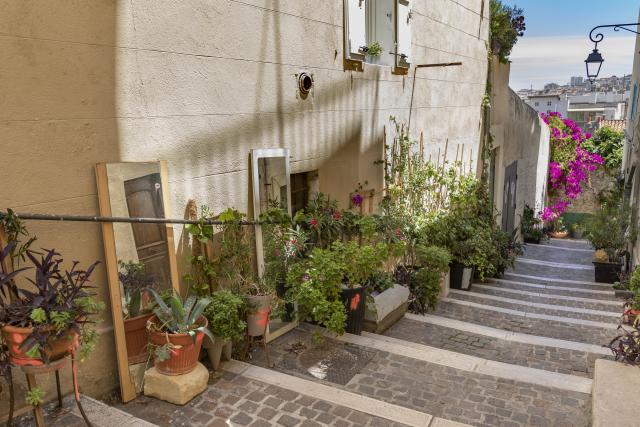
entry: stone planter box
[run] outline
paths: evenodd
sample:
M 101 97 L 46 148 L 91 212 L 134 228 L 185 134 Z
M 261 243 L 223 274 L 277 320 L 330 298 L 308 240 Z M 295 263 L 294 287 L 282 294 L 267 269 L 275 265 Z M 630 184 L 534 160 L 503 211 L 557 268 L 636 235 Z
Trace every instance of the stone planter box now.
M 368 296 L 367 300 L 363 329 L 368 332 L 379 333 L 383 332 L 403 317 L 406 312 L 408 307 L 409 288 L 395 283 L 394 287 L 387 290 L 375 296 Z

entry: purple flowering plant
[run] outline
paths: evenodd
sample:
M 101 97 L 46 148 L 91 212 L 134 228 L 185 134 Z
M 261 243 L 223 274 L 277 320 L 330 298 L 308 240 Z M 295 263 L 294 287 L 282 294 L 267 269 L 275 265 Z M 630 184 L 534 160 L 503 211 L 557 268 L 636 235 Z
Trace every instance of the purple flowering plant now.
M 548 179 L 548 193 L 550 201 L 550 205 L 544 208 L 540 215 L 541 219 L 547 222 L 555 222 L 580 195 L 589 179 L 589 173 L 594 171 L 605 162 L 600 155 L 587 150 L 584 143 L 591 138 L 591 133 L 586 133 L 571 119 L 562 117 L 557 111 L 547 114 L 541 112 L 541 118 L 550 127 L 550 146 L 551 150 Z

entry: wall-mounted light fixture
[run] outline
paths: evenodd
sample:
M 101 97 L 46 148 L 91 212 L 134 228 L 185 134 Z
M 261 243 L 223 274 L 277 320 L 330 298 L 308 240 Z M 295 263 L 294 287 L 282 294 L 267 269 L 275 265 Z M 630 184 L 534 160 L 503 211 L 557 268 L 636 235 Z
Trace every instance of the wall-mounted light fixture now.
M 302 99 L 306 99 L 309 94 L 312 90 L 314 85 L 314 81 L 313 74 L 306 72 L 302 72 L 297 74 L 296 73 L 297 83 L 297 89 L 299 94 Z
M 592 83 L 595 82 L 599 74 L 602 64 L 604 60 L 601 54 L 597 49 L 598 43 L 604 39 L 604 35 L 600 32 L 594 35 L 595 31 L 600 28 L 612 28 L 616 31 L 623 30 L 637 34 L 640 34 L 636 31 L 625 27 L 637 27 L 640 23 L 632 23 L 628 24 L 616 24 L 596 26 L 590 31 L 589 36 L 590 40 L 595 43 L 594 49 L 588 56 L 585 62 L 588 80 Z

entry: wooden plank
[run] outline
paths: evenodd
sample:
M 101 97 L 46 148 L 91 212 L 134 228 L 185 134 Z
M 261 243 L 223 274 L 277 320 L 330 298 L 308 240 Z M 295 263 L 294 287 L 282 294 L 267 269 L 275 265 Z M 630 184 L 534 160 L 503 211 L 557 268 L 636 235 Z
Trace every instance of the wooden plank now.
M 124 403 L 131 401 L 137 397 L 135 386 L 129 370 L 122 305 L 122 298 L 120 290 L 113 223 L 106 222 L 102 224 L 104 254 L 108 280 L 115 341 L 116 345 L 117 363 L 120 382 L 121 398 Z M 111 216 L 111 209 L 106 164 L 100 162 L 96 167 L 96 176 L 100 214 L 104 216 Z
M 166 224 L 166 229 L 167 243 L 169 258 L 171 280 L 173 289 L 178 293 L 186 296 L 188 289 L 184 289 L 181 293 L 176 256 L 176 248 L 174 240 L 174 230 L 172 224 Z M 160 166 L 161 184 L 162 188 L 165 217 L 171 218 L 171 207 L 168 199 L 171 197 L 168 186 L 168 170 L 167 161 L 162 160 L 159 162 Z

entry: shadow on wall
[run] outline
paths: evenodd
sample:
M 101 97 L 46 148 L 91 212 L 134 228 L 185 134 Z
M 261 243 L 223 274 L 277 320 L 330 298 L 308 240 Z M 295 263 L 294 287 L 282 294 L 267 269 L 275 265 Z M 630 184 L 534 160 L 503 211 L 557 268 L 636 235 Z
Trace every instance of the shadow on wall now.
M 95 162 L 116 161 L 120 158 L 115 102 L 115 78 L 116 2 L 105 1 L 93 2 L 57 2 L 41 0 L 28 2 L 4 2 L 0 16 L 0 75 L 0 134 L 3 183 L 0 187 L 0 211 L 10 207 L 22 212 L 93 215 L 98 211 L 94 167 Z M 95 260 L 103 260 L 101 230 L 99 224 L 28 221 L 27 225 L 31 233 L 38 236 L 37 247 L 54 248 L 64 256 L 67 266 L 76 258 L 84 267 Z M 79 366 L 80 389 L 84 394 L 96 395 L 115 388 L 117 384 L 113 335 L 110 329 L 110 312 L 108 307 L 102 329 L 103 336 L 91 358 Z M 14 380 L 16 384 L 16 410 L 26 410 L 24 374 L 14 368 Z M 102 264 L 93 276 L 100 299 L 109 302 L 105 269 Z M 53 375 L 40 375 L 37 380 L 49 399 L 55 398 L 55 380 Z M 0 393 L 0 421 L 7 416 L 9 400 L 7 386 Z M 72 391 L 70 369 L 64 369 L 61 373 L 63 393 Z

